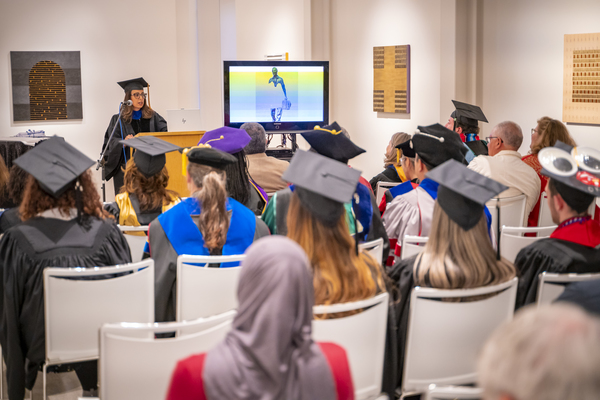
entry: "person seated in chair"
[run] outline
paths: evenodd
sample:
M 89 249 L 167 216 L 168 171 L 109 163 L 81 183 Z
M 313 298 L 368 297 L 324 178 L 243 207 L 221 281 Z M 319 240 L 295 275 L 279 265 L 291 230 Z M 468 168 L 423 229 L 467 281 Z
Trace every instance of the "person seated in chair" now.
M 236 255 L 243 254 L 253 241 L 269 234 L 267 226 L 245 206 L 227 195 L 226 184 L 226 166 L 239 162 L 235 156 L 213 148 L 208 144 L 184 150 L 182 158 L 188 186 L 191 196 L 160 215 L 150 224 L 148 238 L 144 256 L 153 258 L 155 262 L 155 318 L 157 322 L 173 321 L 175 317 L 176 264 L 178 255 Z M 234 266 L 238 263 L 229 263 L 225 266 Z
M 14 163 L 10 170 L 10 174 L 8 184 L 8 196 L 13 206 L 5 210 L 0 216 L 0 234 L 2 234 L 12 227 L 21 223 L 22 221 L 19 209 L 21 204 L 25 188 L 29 176 L 30 175 Z
M 136 150 L 133 156 L 127 163 L 124 178 L 124 184 L 120 193 L 115 198 L 116 202 L 104 206 L 111 213 L 121 226 L 134 226 L 147 225 L 159 215 L 181 201 L 176 192 L 167 189 L 169 175 L 166 165 L 165 153 L 180 150 L 179 147 L 153 136 L 143 136 L 119 142 Z
M 403 167 L 401 163 L 402 152 L 396 147 L 400 144 L 409 140 L 410 140 L 410 135 L 403 132 L 397 132 L 392 137 L 386 149 L 384 157 L 384 170 L 372 178 L 369 182 L 374 193 L 376 194 L 378 182 L 388 182 L 401 183 L 410 180 L 406 175 Z
M 54 137 L 45 141 L 15 160 L 15 164 L 31 175 L 28 179 L 20 209 L 22 223 L 8 230 L 0 241 L 0 281 L 2 286 L 0 300 L 0 341 L 7 368 L 8 393 L 10 399 L 19 400 L 24 398 L 25 388 L 32 389 L 41 366 L 45 360 L 44 292 L 43 283 L 43 270 L 47 267 L 62 267 L 67 268 L 109 266 L 131 262 L 130 250 L 126 240 L 108 213 L 104 211 L 89 168 L 95 163 L 61 138 Z M 73 364 L 84 391 L 84 395 L 93 397 L 97 390 L 97 361 Z
M 542 167 L 542 174 L 550 178 L 547 185 L 548 203 L 553 222 L 559 225 L 549 238 L 541 239 L 522 249 L 515 260 L 515 265 L 520 272 L 519 284 L 516 303 L 517 308 L 536 301 L 538 286 L 538 275 L 545 271 L 556 273 L 581 273 L 600 272 L 600 250 L 596 248 L 600 243 L 600 228 L 588 214 L 588 209 L 600 192 L 600 174 L 597 169 L 600 161 L 591 156 L 582 155 L 575 148 L 558 141 L 554 147 L 546 147 L 539 152 L 538 158 Z

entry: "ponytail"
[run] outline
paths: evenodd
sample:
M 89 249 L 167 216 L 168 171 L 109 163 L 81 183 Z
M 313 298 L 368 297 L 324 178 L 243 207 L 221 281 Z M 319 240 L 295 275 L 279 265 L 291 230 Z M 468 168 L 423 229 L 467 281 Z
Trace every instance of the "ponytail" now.
M 211 255 L 216 250 L 220 249 L 225 245 L 229 224 L 229 220 L 226 208 L 227 192 L 225 188 L 225 172 L 207 166 L 191 163 L 188 166 L 188 172 L 198 190 L 192 195 L 197 199 L 201 206 L 201 211 L 198 223 L 198 227 L 203 236 L 205 247 L 209 248 Z

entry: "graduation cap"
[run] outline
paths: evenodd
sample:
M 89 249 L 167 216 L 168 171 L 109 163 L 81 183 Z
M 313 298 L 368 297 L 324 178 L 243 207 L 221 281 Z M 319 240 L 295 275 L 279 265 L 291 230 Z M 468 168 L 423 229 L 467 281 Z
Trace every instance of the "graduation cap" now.
M 292 158 L 289 166 L 281 178 L 295 185 L 294 191 L 298 196 L 302 204 L 318 219 L 328 226 L 334 226 L 345 211 L 343 204 L 351 201 L 361 174 L 358 170 L 349 167 L 345 164 L 316 153 L 298 150 Z
M 476 127 L 478 126 L 478 121 L 488 122 L 480 107 L 461 102 L 452 99 L 452 101 L 455 107 L 455 111 L 451 115 L 452 119 L 453 118 L 462 124 L 469 126 Z
M 213 148 L 223 151 L 230 154 L 234 154 L 239 152 L 246 147 L 246 145 L 252 140 L 245 130 L 231 127 L 222 127 L 205 133 L 197 145 L 204 144 L 208 144 Z
M 340 162 L 347 164 L 349 160 L 365 152 L 365 150 L 357 146 L 348 138 L 342 134 L 342 129 L 336 121 L 331 124 L 322 127 L 315 126 L 314 130 L 303 132 L 302 135 L 306 141 L 310 144 L 312 148 L 320 154 Z
M 573 147 L 559 141 L 557 141 L 554 147 L 547 147 L 541 150 L 538 154 L 538 159 L 542 167 L 541 173 L 570 187 L 586 194 L 596 197 L 600 196 L 600 152 L 595 149 L 587 147 Z
M 136 149 L 133 158 L 137 167 L 147 179 L 163 170 L 166 163 L 166 153 L 182 149 L 180 147 L 172 144 L 161 139 L 151 136 L 141 136 L 126 140 L 121 140 L 120 143 L 133 148 Z
M 458 134 L 437 123 L 429 126 L 418 126 L 418 132 L 414 134 L 408 146 L 422 159 L 428 164 L 435 168 L 449 159 L 453 159 L 462 163 L 467 152 L 467 148 L 463 144 Z M 403 144 L 402 151 L 407 145 Z M 407 149 L 407 156 L 411 153 Z
M 507 186 L 469 169 L 461 163 L 451 159 L 426 174 L 427 178 L 431 179 L 440 184 L 438 191 L 437 201 L 449 217 L 466 231 L 474 227 L 482 217 L 485 203 L 502 192 L 508 189 Z
M 14 161 L 19 167 L 34 177 L 42 189 L 55 198 L 59 198 L 77 178 L 93 165 L 94 161 L 68 143 L 63 138 L 53 137 L 46 140 Z
M 416 154 L 414 150 L 411 146 L 411 139 L 408 140 L 395 146 L 397 150 L 398 149 L 402 151 L 402 155 L 409 158 L 414 158 Z
M 123 88 L 125 92 L 129 92 L 133 90 L 143 90 L 144 88 L 149 86 L 147 82 L 146 82 L 144 78 L 140 77 L 140 78 L 131 79 L 118 82 L 119 85 Z
M 183 176 L 187 175 L 187 165 L 188 161 L 194 163 L 202 165 L 206 165 L 217 169 L 224 170 L 227 165 L 237 162 L 237 158 L 234 156 L 223 151 L 213 148 L 210 145 L 204 144 L 193 147 L 184 149 L 182 153 L 182 158 Z

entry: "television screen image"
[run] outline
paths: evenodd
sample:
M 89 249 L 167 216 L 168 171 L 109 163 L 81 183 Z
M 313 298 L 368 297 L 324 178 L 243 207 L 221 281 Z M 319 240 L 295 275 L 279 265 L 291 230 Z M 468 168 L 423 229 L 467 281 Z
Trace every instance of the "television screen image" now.
M 311 129 L 317 124 L 327 123 L 328 117 L 328 66 L 326 62 L 249 62 L 238 61 L 234 62 L 225 62 L 225 125 L 237 127 L 246 122 L 257 122 L 263 124 L 267 130 L 306 129 Z

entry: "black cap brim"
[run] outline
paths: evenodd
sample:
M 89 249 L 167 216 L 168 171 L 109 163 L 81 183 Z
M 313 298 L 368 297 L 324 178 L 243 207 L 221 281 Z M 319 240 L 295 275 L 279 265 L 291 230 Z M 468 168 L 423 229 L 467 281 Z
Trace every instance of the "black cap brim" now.
M 488 122 L 480 107 L 473 105 L 454 100 L 452 100 L 456 110 L 453 114 L 453 118 L 457 118 L 461 122 L 471 126 L 476 126 L 478 125 L 477 121 Z
M 166 163 L 166 159 L 165 154 L 174 151 L 182 150 L 180 147 L 153 136 L 140 136 L 130 139 L 118 142 L 135 149 L 134 160 L 141 173 L 147 177 L 150 177 L 161 171 L 164 167 Z
M 118 82 L 119 86 L 121 86 L 125 92 L 129 92 L 133 90 L 143 90 L 146 86 L 147 88 L 148 84 L 145 80 L 144 78 L 140 77 L 138 78 L 132 79 Z
M 209 147 L 193 147 L 187 153 L 187 157 L 189 162 L 212 167 L 217 169 L 224 170 L 226 166 L 237 162 L 237 158 L 234 156 L 220 150 Z
M 341 132 L 341 127 L 335 122 L 330 125 L 325 126 L 319 129 L 303 132 L 302 135 L 306 141 L 310 144 L 312 148 L 320 154 L 337 161 L 342 162 L 347 164 L 349 160 L 365 152 L 365 150 L 356 145 Z

